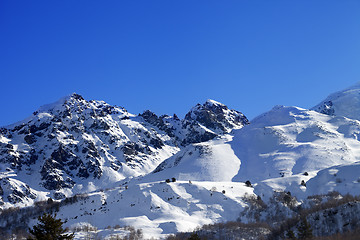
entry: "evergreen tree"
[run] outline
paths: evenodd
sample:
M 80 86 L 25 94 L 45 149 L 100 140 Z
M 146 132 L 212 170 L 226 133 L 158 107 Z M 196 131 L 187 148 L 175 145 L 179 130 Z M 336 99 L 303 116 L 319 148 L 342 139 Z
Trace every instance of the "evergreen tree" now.
M 296 238 L 294 232 L 291 230 L 289 230 L 286 235 L 287 239 L 296 240 Z
M 38 217 L 38 219 L 39 223 L 37 225 L 33 226 L 33 229 L 29 229 L 30 234 L 34 236 L 33 237 L 29 237 L 28 240 L 69 240 L 74 238 L 74 233 L 70 234 L 63 234 L 67 231 L 62 227 L 63 223 L 61 219 L 56 219 L 56 213 L 54 217 L 50 214 L 48 214 L 44 213 L 43 215 Z
M 200 238 L 197 233 L 193 233 L 188 239 L 189 240 L 200 240 Z
M 307 221 L 305 217 L 300 224 L 301 225 L 297 228 L 298 232 L 298 238 L 301 239 L 311 239 L 313 237 L 312 232 L 311 226 L 310 225 Z

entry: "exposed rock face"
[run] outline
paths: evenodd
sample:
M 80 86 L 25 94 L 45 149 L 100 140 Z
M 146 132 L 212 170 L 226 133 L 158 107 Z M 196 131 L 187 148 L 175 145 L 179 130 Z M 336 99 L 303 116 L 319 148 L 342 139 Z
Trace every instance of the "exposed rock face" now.
M 335 112 L 333 108 L 333 104 L 332 101 L 328 101 L 324 102 L 321 106 L 319 106 L 317 110 L 318 110 L 318 112 L 328 115 L 334 115 Z
M 202 105 L 198 104 L 185 116 L 185 120 L 191 121 L 195 121 L 209 129 L 219 134 L 229 133 L 232 129 L 238 129 L 250 123 L 243 113 L 234 110 L 230 110 L 227 106 L 213 100 L 207 100 L 205 104 Z
M 36 198 L 36 194 L 32 191 L 28 185 L 14 181 L 8 178 L 3 178 L 1 179 L 0 180 L 0 206 L 4 205 L 4 201 L 8 201 L 9 203 L 14 204 L 26 201 L 28 199 L 34 199 Z
M 86 101 L 76 93 L 53 104 L 42 107 L 27 120 L 12 126 L 1 129 L 0 138 L 0 163 L 9 168 L 18 172 L 22 171 L 34 175 L 38 175 L 42 181 L 41 185 L 47 190 L 56 190 L 64 188 L 72 188 L 80 179 L 100 179 L 106 173 L 108 178 L 116 179 L 143 174 L 153 169 L 165 158 L 177 152 L 177 148 L 166 133 L 159 133 L 158 124 L 145 124 L 142 118 L 128 113 L 124 108 L 109 105 L 101 101 Z
M 233 129 L 237 129 L 241 128 L 249 123 L 248 119 L 242 113 L 235 110 L 231 110 L 226 106 L 220 103 L 213 100 L 208 100 L 202 105 L 198 104 L 194 107 L 186 114 L 185 118 L 182 122 L 182 128 L 187 130 L 186 136 L 183 140 L 182 145 L 186 145 L 190 143 L 197 143 L 207 141 L 219 135 L 231 132 Z
M 179 151 L 179 146 L 185 146 L 191 143 L 203 142 L 230 131 L 235 128 L 240 128 L 249 123 L 242 113 L 229 109 L 224 105 L 211 100 L 202 105 L 198 104 L 181 120 L 176 116 L 158 116 L 150 111 L 146 111 L 138 116 L 128 113 L 124 108 L 110 105 L 102 101 L 87 101 L 76 93 L 53 104 L 43 106 L 28 119 L 15 125 L 0 129 L 0 162 L 2 169 L 10 169 L 15 175 L 20 173 L 30 175 L 35 179 L 41 179 L 40 189 L 54 191 L 53 197 L 59 198 L 64 194 L 60 190 L 66 188 L 72 189 L 79 181 L 94 181 L 98 179 L 108 179 L 108 181 L 117 181 L 126 177 L 144 174 L 152 171 L 164 160 Z M 37 184 L 32 184 L 30 188 L 37 188 Z M 13 196 L 11 201 L 18 201 Z
M 225 105 L 213 100 L 208 100 L 203 104 L 198 104 L 194 107 L 186 114 L 185 119 L 181 120 L 174 114 L 172 117 L 165 115 L 158 117 L 153 113 L 149 111 L 146 111 L 141 115 L 145 121 L 156 126 L 161 130 L 165 132 L 176 141 L 176 144 L 180 144 L 181 146 L 185 146 L 189 144 L 204 142 L 212 139 L 220 135 L 231 132 L 232 130 L 241 128 L 249 123 L 248 119 L 242 113 L 235 110 L 231 110 Z

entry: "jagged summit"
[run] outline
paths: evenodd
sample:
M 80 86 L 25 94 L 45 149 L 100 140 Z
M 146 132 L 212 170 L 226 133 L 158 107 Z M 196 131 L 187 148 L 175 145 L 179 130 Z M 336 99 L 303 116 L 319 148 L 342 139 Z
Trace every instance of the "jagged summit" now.
M 330 115 L 343 116 L 349 118 L 360 120 L 360 81 L 358 83 L 344 90 L 334 93 L 330 95 L 323 101 L 311 109 L 324 114 Z
M 198 104 L 191 109 L 185 116 L 185 120 L 189 121 L 194 120 L 198 122 L 205 127 L 212 130 L 214 132 L 219 134 L 219 133 L 223 134 L 229 132 L 233 129 L 237 129 L 241 128 L 245 125 L 249 124 L 249 121 L 244 114 L 240 112 L 235 110 L 231 110 L 225 105 L 219 102 L 212 100 L 208 99 L 204 104 Z
M 76 93 L 71 94 L 63 97 L 52 103 L 43 105 L 39 107 L 36 111 L 34 111 L 32 115 L 28 117 L 13 124 L 7 125 L 9 126 L 5 126 L 2 128 L 8 129 L 12 129 L 17 126 L 30 123 L 30 122 L 35 120 L 37 121 L 39 117 L 41 118 L 62 112 L 67 109 L 66 105 L 70 105 L 69 103 L 81 102 L 82 101 L 86 102 L 82 96 Z
M 225 106 L 225 105 L 217 101 L 211 99 L 207 99 L 207 100 L 204 105 L 213 106 Z
M 197 116 L 196 113 L 205 110 L 210 111 L 214 113 L 222 113 L 224 109 L 225 110 L 228 110 L 228 107 L 225 105 L 221 103 L 214 100 L 209 99 L 203 104 L 199 104 L 201 103 L 196 104 L 193 108 L 192 106 L 191 110 L 186 114 L 185 119 L 191 120 L 189 119 L 196 119 Z
M 90 101 L 85 100 L 82 96 L 76 93 L 72 93 L 71 95 L 66 96 L 51 104 L 45 105 L 41 107 L 36 111 L 34 115 L 37 113 L 42 113 L 46 112 L 49 113 L 58 114 L 65 111 L 69 112 L 73 112 L 80 113 L 88 109 L 105 111 L 110 114 L 119 113 L 125 113 L 127 112 L 125 108 L 116 106 L 112 106 L 109 104 L 103 101 L 90 100 Z
M 79 115 L 86 114 L 103 116 L 106 114 L 116 114 L 121 117 L 125 117 L 136 116 L 132 114 L 129 114 L 125 108 L 116 106 L 112 106 L 104 101 L 97 101 L 93 100 L 87 101 L 80 95 L 76 93 L 72 93 L 52 103 L 44 105 L 38 108 L 32 115 L 25 119 L 10 125 L 3 127 L 7 129 L 12 129 L 17 126 L 23 125 L 30 124 L 30 122 L 42 121 L 42 122 L 53 119 L 67 119 L 74 118 L 75 121 Z
M 170 116 L 165 115 L 159 116 L 149 110 L 144 111 L 140 116 L 147 122 L 155 126 L 160 130 L 166 132 L 170 137 L 174 137 L 182 147 L 192 143 L 198 143 L 210 140 L 220 135 L 231 132 L 234 129 L 238 129 L 249 123 L 248 119 L 240 112 L 233 110 L 229 110 L 227 106 L 214 100 L 208 100 L 203 104 L 197 104 L 187 113 L 184 119 L 179 119 L 176 115 Z
M 81 102 L 84 101 L 86 102 L 84 98 L 80 95 L 76 93 L 72 93 L 72 94 L 65 96 L 53 103 L 44 105 L 40 107 L 37 111 L 38 112 L 45 112 L 55 110 L 59 110 L 65 105 L 69 103 Z

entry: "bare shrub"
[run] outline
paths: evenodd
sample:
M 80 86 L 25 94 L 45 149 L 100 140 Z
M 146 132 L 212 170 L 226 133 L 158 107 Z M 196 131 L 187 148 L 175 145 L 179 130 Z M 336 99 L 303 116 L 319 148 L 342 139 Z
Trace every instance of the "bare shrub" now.
M 277 201 L 283 203 L 283 204 L 291 209 L 294 209 L 297 205 L 298 203 L 296 197 L 292 196 L 290 192 L 279 191 L 279 192 L 274 193 L 274 196 Z
M 248 205 L 240 215 L 240 219 L 241 217 L 245 217 L 248 219 L 253 219 L 257 222 L 260 222 L 261 214 L 267 207 L 267 206 L 260 196 L 245 194 L 242 199 L 244 202 L 248 203 Z
M 358 240 L 360 235 L 360 227 L 357 228 L 352 231 L 350 231 L 343 233 L 337 233 L 333 235 L 330 236 L 314 237 L 313 240 Z
M 18 228 L 28 229 L 28 224 L 30 219 L 35 219 L 44 213 L 48 213 L 52 214 L 59 211 L 60 207 L 65 205 L 72 204 L 80 200 L 83 200 L 89 197 L 85 194 L 79 194 L 69 198 L 65 199 L 61 201 L 48 200 L 35 202 L 33 206 L 21 208 L 11 208 L 0 211 L 0 217 L 2 221 L 2 225 L 0 228 L 0 232 L 5 233 L 9 233 L 15 229 Z
M 270 226 L 266 223 L 262 222 L 245 224 L 246 223 L 237 222 L 231 221 L 233 222 L 219 223 L 205 225 L 200 228 L 197 228 L 195 231 L 186 233 L 177 233 L 176 235 L 172 235 L 167 238 L 169 240 L 178 240 L 189 239 L 192 235 L 196 234 L 200 239 L 265 239 L 270 232 Z

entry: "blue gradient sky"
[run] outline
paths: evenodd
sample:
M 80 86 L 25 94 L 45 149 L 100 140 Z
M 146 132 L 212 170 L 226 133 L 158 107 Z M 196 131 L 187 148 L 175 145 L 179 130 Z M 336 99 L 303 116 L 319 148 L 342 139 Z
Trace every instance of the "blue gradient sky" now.
M 343 89 L 360 81 L 360 0 L 337 0 L 293 1 L 285 0 L 187 1 L 149 0 L 121 1 L 24 1 L 2 0 L 0 4 L 0 127 L 26 118 L 41 105 L 53 102 L 66 95 L 76 92 L 88 99 L 104 100 L 111 104 L 122 106 L 136 114 L 148 108 L 158 114 L 177 114 L 182 117 L 192 106 L 209 98 L 222 102 L 231 108 L 241 111 L 251 119 L 277 105 L 294 105 L 306 108 L 312 107 L 332 92 Z

